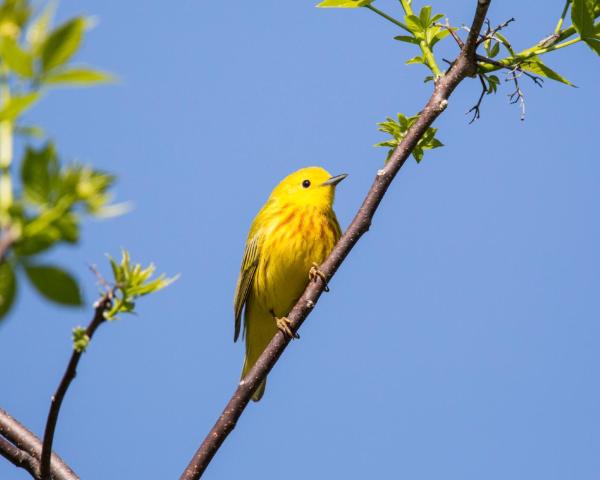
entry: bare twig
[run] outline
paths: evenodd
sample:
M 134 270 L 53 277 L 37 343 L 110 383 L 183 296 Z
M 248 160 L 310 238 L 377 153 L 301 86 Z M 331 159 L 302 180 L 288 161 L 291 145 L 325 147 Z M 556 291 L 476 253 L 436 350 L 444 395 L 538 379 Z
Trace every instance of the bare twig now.
M 487 26 L 485 33 L 481 35 L 478 41 L 478 45 L 490 39 L 494 39 L 499 40 L 495 36 L 496 33 L 505 28 L 512 22 L 515 21 L 515 18 L 510 18 L 510 19 L 500 24 L 493 28 L 488 18 L 485 22 Z
M 509 102 L 512 104 L 520 103 L 519 104 L 521 112 L 520 118 L 522 122 L 525 120 L 526 110 L 525 104 L 524 95 L 519 85 L 517 72 L 516 71 L 512 73 L 512 78 L 506 80 L 508 81 L 512 80 L 515 86 L 515 90 L 509 94 Z
M 464 45 L 463 41 L 460 38 L 455 32 L 456 28 L 451 27 L 447 18 L 445 24 L 437 23 L 435 24 L 438 26 L 447 30 L 453 38 L 457 44 L 460 49 L 462 49 Z
M 477 62 L 487 63 L 495 66 L 500 68 L 509 70 L 511 74 L 518 72 L 519 74 L 523 74 L 532 80 L 538 87 L 543 87 L 544 78 L 540 77 L 532 74 L 524 70 L 523 65 L 528 64 L 527 60 L 514 64 L 506 64 L 484 56 L 480 55 L 476 55 Z M 512 76 L 511 78 L 508 80 L 512 80 Z
M 58 387 L 55 393 L 52 397 L 44 434 L 40 468 L 42 480 L 51 480 L 50 473 L 50 457 L 55 429 L 61 405 L 70 384 L 75 377 L 77 366 L 83 352 L 73 350 L 69 363 Z M 90 340 L 99 326 L 105 321 L 104 313 L 111 307 L 114 291 L 110 289 L 95 303 L 95 312 L 92 320 L 86 330 L 86 334 Z
M 30 458 L 36 461 L 38 475 L 33 478 L 41 478 L 39 475 L 39 461 L 41 457 L 42 449 L 42 443 L 39 438 L 10 415 L 4 410 L 0 408 L 0 435 L 10 442 L 27 457 L 19 454 L 16 458 L 22 458 L 24 462 L 32 463 Z M 51 463 L 51 473 L 53 480 L 79 480 L 79 478 L 65 462 L 56 454 L 52 452 Z M 13 458 L 16 452 L 12 450 L 1 448 L 0 453 L 14 464 Z
M 521 65 L 516 65 L 508 75 L 506 81 L 513 81 L 515 86 L 515 90 L 509 94 L 509 103 L 514 104 L 519 103 L 521 113 L 520 117 L 521 121 L 524 121 L 526 112 L 525 105 L 525 99 L 524 94 L 520 87 L 519 80 L 520 75 L 524 75 L 531 79 L 537 86 L 542 87 L 543 85 L 543 79 L 523 70 Z
M 360 208 L 350 225 L 320 269 L 324 274 L 325 280 L 330 280 L 362 235 L 368 231 L 373 217 L 390 184 L 420 139 L 435 120 L 445 109 L 448 103 L 448 99 L 457 86 L 468 76 L 474 76 L 477 71 L 475 52 L 478 36 L 491 0 L 478 0 L 475 14 L 471 29 L 464 46 L 452 67 L 435 84 L 433 93 L 416 122 L 411 127 L 402 141 L 394 151 L 383 169 L 378 171 L 373 183 Z M 249 372 L 242 380 L 217 421 L 196 452 L 180 478 L 182 480 L 198 480 L 205 470 L 213 457 L 236 424 L 256 389 L 276 363 L 290 341 L 288 336 L 278 331 Z M 315 305 L 324 289 L 326 282 L 319 280 L 310 283 L 296 304 L 288 315 L 292 331 L 296 332 Z
M 482 91 L 478 100 L 476 104 L 471 109 L 466 112 L 466 114 L 473 112 L 473 116 L 469 122 L 470 125 L 476 120 L 480 118 L 480 107 L 484 97 L 487 92 L 488 94 L 488 89 L 485 82 L 484 76 L 480 73 L 478 76 L 480 80 L 482 88 Z

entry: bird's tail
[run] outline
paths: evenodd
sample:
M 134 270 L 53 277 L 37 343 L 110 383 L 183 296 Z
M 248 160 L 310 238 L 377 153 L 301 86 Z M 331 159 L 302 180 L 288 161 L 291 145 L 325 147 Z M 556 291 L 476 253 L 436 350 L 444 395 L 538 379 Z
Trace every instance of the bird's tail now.
M 246 335 L 246 352 L 244 364 L 242 371 L 242 378 L 248 373 L 277 331 L 276 323 L 270 315 L 258 315 L 251 311 L 247 317 L 245 337 Z M 254 401 L 259 401 L 262 397 L 264 393 L 266 385 L 266 378 L 261 383 L 252 397 Z

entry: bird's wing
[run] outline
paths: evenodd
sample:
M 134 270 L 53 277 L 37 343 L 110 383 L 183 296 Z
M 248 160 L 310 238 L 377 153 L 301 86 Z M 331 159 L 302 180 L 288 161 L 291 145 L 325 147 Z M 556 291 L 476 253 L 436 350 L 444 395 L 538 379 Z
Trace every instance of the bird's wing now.
M 250 291 L 259 260 L 259 249 L 258 247 L 260 235 L 257 233 L 247 242 L 244 253 L 242 263 L 234 297 L 234 313 L 235 319 L 234 342 L 238 339 L 241 327 L 241 322 L 242 312 Z

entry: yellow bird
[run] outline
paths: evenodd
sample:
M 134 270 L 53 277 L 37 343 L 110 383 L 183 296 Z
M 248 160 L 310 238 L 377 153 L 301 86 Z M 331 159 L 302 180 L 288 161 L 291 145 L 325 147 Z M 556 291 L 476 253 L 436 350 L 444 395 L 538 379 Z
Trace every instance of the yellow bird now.
M 278 329 L 292 337 L 292 332 L 286 317 L 304 290 L 309 280 L 320 274 L 318 267 L 327 257 L 340 237 L 341 232 L 333 207 L 336 185 L 345 178 L 346 174 L 332 176 L 321 167 L 307 167 L 299 170 L 289 175 L 276 186 L 271 195 L 252 223 L 248 236 L 234 298 L 234 308 L 235 324 L 234 341 L 239 337 L 243 312 L 246 349 L 242 378 L 247 374 Z M 265 391 L 266 379 L 254 393 L 253 400 L 259 401 Z

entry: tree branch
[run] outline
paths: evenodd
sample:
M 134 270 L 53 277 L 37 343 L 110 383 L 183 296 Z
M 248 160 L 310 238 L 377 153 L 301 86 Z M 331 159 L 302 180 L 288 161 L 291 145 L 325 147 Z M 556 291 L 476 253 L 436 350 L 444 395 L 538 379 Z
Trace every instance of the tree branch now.
M 310 283 L 287 317 L 290 321 L 291 331 L 296 332 L 315 305 L 324 289 L 326 282 L 330 280 L 361 236 L 368 231 L 373 217 L 389 186 L 419 140 L 438 116 L 445 110 L 449 97 L 461 81 L 468 76 L 474 76 L 477 71 L 475 51 L 477 46 L 477 40 L 490 4 L 491 0 L 478 0 L 473 22 L 467 39 L 458 57 L 448 71 L 436 81 L 434 91 L 418 118 L 391 156 L 383 169 L 379 170 L 369 191 L 352 222 L 320 269 L 324 274 L 324 278 Z M 228 435 L 234 428 L 255 390 L 273 367 L 291 340 L 279 331 L 273 338 L 249 372 L 242 380 L 214 426 L 202 443 L 179 480 L 198 480 Z
M 39 471 L 39 461 L 41 457 L 42 447 L 42 443 L 39 438 L 6 412 L 6 411 L 0 408 L 0 434 L 6 439 L 0 438 L 0 454 L 16 465 L 25 468 L 34 478 L 39 479 L 41 478 Z M 56 454 L 52 452 L 51 472 L 53 480 L 79 480 L 79 478 L 65 462 Z M 12 449 L 5 444 L 8 439 L 9 445 L 13 445 Z M 25 465 L 31 465 L 33 470 L 31 470 Z M 15 460 L 22 463 L 17 464 Z
M 31 476 L 37 480 L 40 479 L 39 468 L 39 462 L 29 454 L 15 446 L 7 440 L 0 436 L 0 454 L 6 458 L 17 467 L 22 468 L 29 472 Z
M 51 455 L 53 439 L 57 421 L 62 402 L 73 379 L 75 378 L 77 366 L 83 352 L 74 349 L 65 372 L 55 393 L 52 397 L 49 411 L 44 433 L 40 464 L 40 471 L 42 480 L 51 480 Z M 94 317 L 86 330 L 86 334 L 90 340 L 99 326 L 105 321 L 104 313 L 109 309 L 112 303 L 113 291 L 109 289 L 96 303 Z

